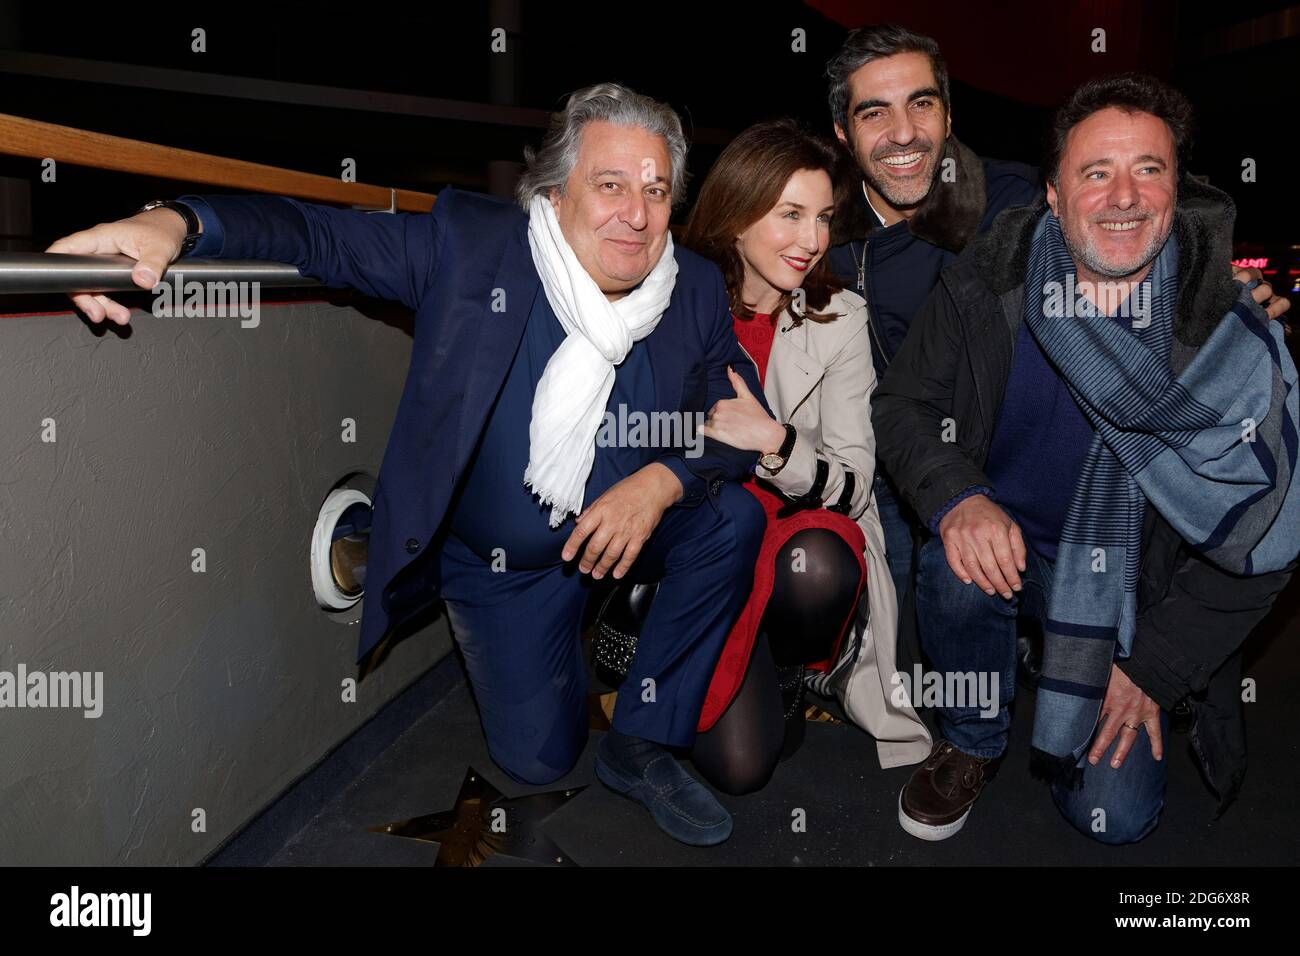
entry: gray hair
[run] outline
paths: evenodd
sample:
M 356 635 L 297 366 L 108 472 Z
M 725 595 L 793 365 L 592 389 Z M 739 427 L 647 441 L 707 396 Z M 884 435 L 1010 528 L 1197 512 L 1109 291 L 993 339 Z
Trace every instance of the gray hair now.
M 516 201 L 527 211 L 535 194 L 548 195 L 553 187 L 563 196 L 569 178 L 577 162 L 582 130 L 589 122 L 602 121 L 625 127 L 638 127 L 665 140 L 671 160 L 671 190 L 673 206 L 685 198 L 687 145 L 678 114 L 669 106 L 615 83 L 602 83 L 578 90 L 570 95 L 562 109 L 552 114 L 549 128 L 539 149 L 525 148 L 526 168 L 516 185 Z

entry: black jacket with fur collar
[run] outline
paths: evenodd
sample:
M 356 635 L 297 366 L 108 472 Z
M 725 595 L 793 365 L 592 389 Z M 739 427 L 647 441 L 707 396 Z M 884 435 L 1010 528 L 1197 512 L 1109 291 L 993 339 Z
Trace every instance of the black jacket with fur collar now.
M 1012 363 L 1012 354 L 1022 320 L 1025 274 L 1033 230 L 1046 205 L 1009 209 L 947 269 L 874 395 L 872 419 L 879 460 L 925 524 L 960 492 L 974 486 L 994 487 L 983 469 Z M 1235 797 L 1245 771 L 1245 745 L 1240 694 L 1240 645 L 1267 612 L 1294 569 L 1244 578 L 1223 572 L 1195 553 L 1152 508 L 1148 508 L 1138 598 L 1138 627 L 1132 656 L 1119 667 L 1167 711 L 1186 699 L 1195 717 L 1190 736 L 1207 779 L 1220 797 L 1220 813 Z M 1173 226 L 1179 242 L 1179 279 L 1170 362 L 1175 373 L 1183 369 L 1229 309 L 1239 290 L 1229 267 L 1235 209 L 1228 195 L 1191 180 L 1180 185 Z M 956 441 L 944 441 L 944 419 L 956 422 Z
M 872 335 L 873 360 L 879 376 L 897 352 L 914 318 L 945 267 L 1007 207 L 1034 203 L 1040 196 L 1037 171 L 1023 164 L 980 158 L 955 138 L 949 136 L 934 184 L 913 217 L 887 227 L 882 226 L 864 197 L 861 173 L 849 162 L 836 185 L 836 204 L 828 263 L 831 271 L 868 302 Z

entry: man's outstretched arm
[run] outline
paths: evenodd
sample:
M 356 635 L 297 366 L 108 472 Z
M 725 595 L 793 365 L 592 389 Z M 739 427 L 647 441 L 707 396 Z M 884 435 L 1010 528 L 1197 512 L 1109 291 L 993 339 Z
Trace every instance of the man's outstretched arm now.
M 369 213 L 300 202 L 286 197 L 252 195 L 185 197 L 199 216 L 201 237 L 192 255 L 287 262 L 331 286 L 349 286 L 369 295 L 395 300 L 416 309 L 440 261 L 448 207 L 444 199 L 431 214 Z M 104 223 L 59 239 L 46 250 L 53 253 L 104 255 L 120 253 L 137 260 L 131 276 L 139 287 L 152 290 L 169 265 L 178 258 L 187 229 L 183 216 L 170 208 L 157 208 L 111 223 Z M 130 311 L 104 294 L 76 294 L 72 301 L 95 323 L 107 318 L 125 325 Z

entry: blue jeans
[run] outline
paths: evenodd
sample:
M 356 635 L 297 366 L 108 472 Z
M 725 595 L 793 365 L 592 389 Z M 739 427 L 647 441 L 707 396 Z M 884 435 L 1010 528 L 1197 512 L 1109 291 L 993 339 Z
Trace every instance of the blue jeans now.
M 913 548 L 913 531 L 910 508 L 903 504 L 892 487 L 877 470 L 873 487 L 878 506 L 886 550 L 886 558 L 897 595 L 897 606 L 902 609 L 911 581 L 911 568 Z
M 1041 626 L 1046 617 L 1053 577 L 1053 564 L 1030 549 L 1022 579 L 1022 590 L 1007 600 L 998 595 L 988 596 L 976 584 L 963 585 L 949 567 L 939 536 L 929 539 L 921 549 L 917 572 L 917 612 L 921 643 L 935 671 L 944 676 L 962 674 L 984 676 L 988 688 L 997 675 L 998 711 L 989 717 L 980 705 L 939 707 L 941 732 L 958 749 L 975 757 L 999 757 L 1006 751 L 1010 722 L 1009 706 L 1015 691 L 1017 617 L 1033 616 Z M 1069 791 L 1055 785 L 1051 792 L 1059 810 L 1079 832 L 1108 844 L 1134 842 L 1153 830 L 1163 805 L 1167 773 L 1165 761 L 1154 761 L 1144 727 L 1118 771 L 1108 765 L 1115 742 L 1096 766 L 1087 765 L 1086 753 L 1079 764 L 1084 770 L 1082 787 Z M 1162 736 L 1167 735 L 1168 719 L 1162 711 Z
M 1163 806 L 1167 779 L 1167 768 L 1164 760 L 1157 761 L 1152 757 L 1147 729 L 1143 725 L 1120 769 L 1112 769 L 1109 762 L 1119 739 L 1118 735 L 1096 766 L 1088 766 L 1086 752 L 1078 764 L 1085 769 L 1083 784 L 1078 790 L 1068 791 L 1056 783 L 1052 788 L 1053 799 L 1063 816 L 1082 834 L 1104 843 L 1117 844 L 1137 842 L 1154 829 Z M 1169 720 L 1163 709 L 1160 714 L 1161 735 L 1168 750 Z

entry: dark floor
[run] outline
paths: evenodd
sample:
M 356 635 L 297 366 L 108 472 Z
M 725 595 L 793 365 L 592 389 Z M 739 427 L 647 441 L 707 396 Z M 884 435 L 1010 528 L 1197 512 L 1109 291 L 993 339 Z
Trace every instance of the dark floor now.
M 1300 789 L 1300 772 L 1295 731 L 1300 701 L 1300 588 L 1296 580 L 1248 644 L 1245 673 L 1257 682 L 1257 702 L 1246 705 L 1251 765 L 1240 799 L 1221 820 L 1211 823 L 1216 801 L 1201 780 L 1183 734 L 1165 743 L 1171 771 L 1164 814 L 1156 831 L 1137 845 L 1113 848 L 1097 844 L 1072 831 L 1058 815 L 1044 786 L 1031 780 L 1026 771 L 1033 698 L 1022 692 L 1006 765 L 981 798 L 961 834 L 935 845 L 907 836 L 897 824 L 897 795 L 913 767 L 881 771 L 870 737 L 851 726 L 809 722 L 805 743 L 758 795 L 720 798 L 734 816 L 734 835 L 721 846 L 708 849 L 685 847 L 659 832 L 643 808 L 606 790 L 594 777 L 593 760 L 600 733 L 596 731 L 571 775 L 549 786 L 528 788 L 513 783 L 488 757 L 474 707 L 455 654 L 444 661 L 391 710 L 408 715 L 409 723 L 374 753 L 387 712 L 372 722 L 369 752 L 358 742 L 345 746 L 214 857 L 213 864 L 324 865 L 433 865 L 439 845 L 370 832 L 369 827 L 452 808 L 467 767 L 474 767 L 507 796 L 591 785 L 546 821 L 544 832 L 580 865 L 889 865 L 893 864 L 1160 865 L 1294 865 L 1300 833 L 1292 803 Z M 806 833 L 791 832 L 795 809 L 806 811 Z M 411 693 L 437 702 L 416 717 Z M 498 855 L 487 866 L 512 863 Z M 321 786 L 322 775 L 336 786 Z

